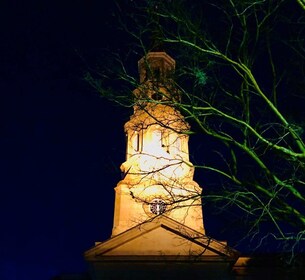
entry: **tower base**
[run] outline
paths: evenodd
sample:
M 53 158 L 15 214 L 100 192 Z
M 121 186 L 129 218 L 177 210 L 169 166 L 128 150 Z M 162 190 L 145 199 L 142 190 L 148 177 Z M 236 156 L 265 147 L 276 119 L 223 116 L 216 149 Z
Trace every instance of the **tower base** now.
M 220 242 L 210 238 L 169 218 L 164 216 L 160 216 L 148 222 L 139 225 L 118 235 L 113 237 L 106 241 L 101 243 L 97 243 L 93 248 L 85 252 L 85 258 L 90 266 L 90 273 L 93 280 L 116 279 L 193 279 L 190 277 L 199 277 L 203 279 L 228 279 L 231 269 L 238 257 L 238 252 L 227 246 L 225 242 Z

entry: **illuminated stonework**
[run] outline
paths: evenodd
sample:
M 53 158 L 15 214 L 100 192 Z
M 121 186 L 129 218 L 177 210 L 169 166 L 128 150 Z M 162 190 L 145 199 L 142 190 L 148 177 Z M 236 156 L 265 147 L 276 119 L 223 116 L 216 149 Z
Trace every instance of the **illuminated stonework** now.
M 103 242 L 96 242 L 94 246 L 85 252 L 85 259 L 90 265 L 90 274 L 93 280 L 118 279 L 137 279 L 203 279 L 225 279 L 222 274 L 233 265 L 238 257 L 238 253 L 223 242 L 215 240 L 205 235 L 202 212 L 201 199 L 201 188 L 193 181 L 194 167 L 189 161 L 188 136 L 189 126 L 174 105 L 180 99 L 179 92 L 175 88 L 171 78 L 176 62 L 163 52 L 154 52 L 139 60 L 140 86 L 134 91 L 135 99 L 134 113 L 125 125 L 127 141 L 126 161 L 120 166 L 124 176 L 115 189 L 115 200 L 114 223 L 111 238 Z
M 189 126 L 180 113 L 173 104 L 181 99 L 179 92 L 175 87 L 172 78 L 175 67 L 175 61 L 164 52 L 151 52 L 139 61 L 140 85 L 134 92 L 135 100 L 134 113 L 125 125 L 125 131 L 127 139 L 126 161 L 120 166 L 124 179 L 118 183 L 116 188 L 114 222 L 112 236 L 119 234 L 151 218 L 152 211 L 147 211 L 153 200 L 162 200 L 167 207 L 156 206 L 155 215 L 164 215 L 199 232 L 204 233 L 201 200 L 201 189 L 193 179 L 194 167 L 189 161 L 188 136 Z

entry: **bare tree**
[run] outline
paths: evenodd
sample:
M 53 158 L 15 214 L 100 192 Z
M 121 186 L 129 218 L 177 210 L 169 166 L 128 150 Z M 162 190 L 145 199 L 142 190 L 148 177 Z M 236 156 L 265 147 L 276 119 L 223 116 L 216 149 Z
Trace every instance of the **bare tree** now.
M 132 39 L 134 52 L 144 54 L 150 51 L 149 42 L 153 41 L 152 49 L 164 49 L 173 54 L 179 65 L 174 79 L 176 88 L 182 93 L 182 99 L 171 99 L 171 106 L 179 110 L 187 121 L 191 123 L 193 129 L 183 132 L 197 134 L 197 138 L 208 139 L 215 142 L 217 153 L 222 160 L 222 164 L 211 160 L 209 164 L 197 157 L 195 167 L 203 172 L 214 172 L 222 181 L 221 185 L 204 195 L 203 202 L 212 201 L 218 209 L 234 212 L 241 216 L 247 229 L 246 234 L 247 240 L 254 240 L 257 246 L 266 245 L 264 241 L 273 239 L 282 251 L 298 252 L 303 250 L 301 245 L 305 238 L 305 158 L 304 129 L 305 47 L 304 49 L 305 27 L 304 1 L 273 0 L 251 1 L 226 0 L 212 1 L 173 1 L 149 1 L 144 5 L 140 5 L 141 1 L 129 1 L 126 6 L 118 5 L 121 10 L 132 5 L 132 15 L 122 20 L 120 26 Z M 106 72 L 98 72 L 99 77 L 88 74 L 85 78 L 102 94 L 125 106 L 134 106 L 130 93 L 115 95 L 111 86 L 107 86 L 110 75 Z M 122 59 L 117 57 L 119 70 L 116 77 L 122 82 L 138 88 L 138 82 L 128 71 Z M 155 100 L 147 98 L 145 103 L 158 104 L 168 103 L 168 100 Z
M 301 7 L 301 8 L 305 10 L 305 1 L 303 0 L 297 0 L 297 1 Z

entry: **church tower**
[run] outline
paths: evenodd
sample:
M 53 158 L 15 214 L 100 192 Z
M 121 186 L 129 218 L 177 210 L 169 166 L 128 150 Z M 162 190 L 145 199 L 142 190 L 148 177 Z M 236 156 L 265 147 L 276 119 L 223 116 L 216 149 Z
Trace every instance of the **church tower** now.
M 226 242 L 217 241 L 205 235 L 201 197 L 203 191 L 193 179 L 194 173 L 194 167 L 189 160 L 188 140 L 190 127 L 178 109 L 181 95 L 173 80 L 173 75 L 175 68 L 175 61 L 164 52 L 150 52 L 138 62 L 140 78 L 140 85 L 133 91 L 134 97 L 134 112 L 124 127 L 127 141 L 126 156 L 125 162 L 121 165 L 122 179 L 115 188 L 115 196 L 114 219 L 111 238 L 103 242 L 96 242 L 95 246 L 85 252 L 85 258 L 90 266 L 92 279 L 153 279 L 188 279 L 192 277 L 206 277 L 203 279 L 219 279 L 224 271 L 231 267 L 237 259 L 239 253 L 227 246 Z
M 138 62 L 140 77 L 140 86 L 133 91 L 135 100 L 134 113 L 125 125 L 125 131 L 127 139 L 126 161 L 120 166 L 124 177 L 115 188 L 115 201 L 114 224 L 112 237 L 159 215 L 163 215 L 204 234 L 201 200 L 201 188 L 193 180 L 194 168 L 189 160 L 188 139 L 189 126 L 175 106 L 180 99 L 180 93 L 175 87 L 172 77 L 176 62 L 164 52 L 150 52 Z

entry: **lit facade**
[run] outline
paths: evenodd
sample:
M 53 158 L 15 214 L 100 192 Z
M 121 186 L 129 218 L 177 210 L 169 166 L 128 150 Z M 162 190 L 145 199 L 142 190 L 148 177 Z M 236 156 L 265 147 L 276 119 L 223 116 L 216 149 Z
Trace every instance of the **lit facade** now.
M 188 139 L 189 126 L 177 108 L 181 97 L 172 78 L 175 67 L 175 61 L 164 52 L 150 52 L 139 61 L 140 85 L 133 93 L 135 98 L 134 113 L 124 127 L 127 139 L 126 160 L 121 166 L 123 178 L 115 188 L 114 220 L 111 238 L 103 242 L 96 242 L 94 247 L 85 252 L 85 258 L 90 265 L 92 279 L 122 279 L 122 275 L 129 275 L 129 279 L 139 279 L 143 276 L 147 279 L 154 279 L 174 277 L 180 279 L 205 275 L 206 279 L 215 279 L 235 263 L 238 256 L 236 251 L 227 246 L 226 242 L 217 241 L 205 235 L 201 198 L 202 190 L 193 179 L 194 167 L 189 160 Z
M 194 168 L 189 160 L 188 139 L 189 126 L 174 105 L 180 98 L 179 91 L 175 89 L 173 81 L 171 77 L 175 67 L 175 61 L 163 52 L 154 52 L 139 60 L 140 85 L 134 92 L 135 100 L 134 113 L 125 125 L 125 131 L 127 138 L 126 160 L 121 166 L 124 179 L 120 181 L 115 189 L 116 194 L 115 200 L 114 223 L 112 237 L 123 232 L 160 214 L 164 215 L 204 234 L 204 230 L 201 203 L 201 189 L 193 179 Z

